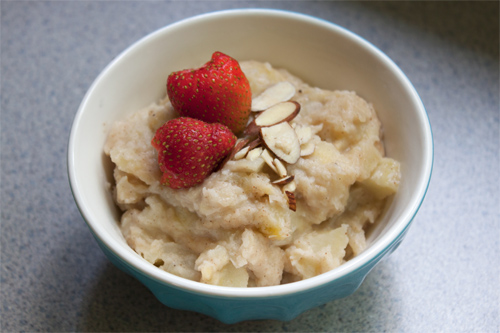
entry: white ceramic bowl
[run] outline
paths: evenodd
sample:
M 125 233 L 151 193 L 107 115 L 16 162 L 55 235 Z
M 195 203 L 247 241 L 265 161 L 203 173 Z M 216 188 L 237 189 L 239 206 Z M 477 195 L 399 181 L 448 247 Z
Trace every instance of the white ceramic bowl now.
M 108 65 L 93 83 L 83 100 L 74 121 L 69 143 L 68 168 L 71 187 L 78 207 L 100 246 L 113 263 L 147 285 L 161 302 L 171 307 L 196 311 L 210 315 L 228 323 L 249 319 L 271 318 L 288 320 L 308 309 L 354 292 L 374 265 L 399 245 L 424 198 L 430 178 L 433 160 L 433 145 L 430 124 L 424 107 L 415 89 L 396 64 L 370 43 L 345 29 L 329 22 L 308 16 L 284 11 L 253 9 L 244 9 L 211 13 L 184 20 L 161 29 L 145 37 L 127 49 Z M 329 89 L 353 90 L 375 105 L 385 130 L 386 153 L 401 162 L 402 178 L 399 190 L 369 239 L 369 246 L 363 253 L 336 269 L 316 277 L 287 285 L 255 288 L 232 288 L 207 285 L 183 279 L 156 268 L 136 254 L 126 243 L 119 229 L 117 210 L 105 185 L 112 167 L 103 156 L 103 147 L 109 125 L 164 95 L 166 78 L 171 71 L 196 66 L 207 61 L 215 50 L 224 52 L 239 60 L 256 60 L 269 62 L 275 66 L 285 68 L 313 85 Z

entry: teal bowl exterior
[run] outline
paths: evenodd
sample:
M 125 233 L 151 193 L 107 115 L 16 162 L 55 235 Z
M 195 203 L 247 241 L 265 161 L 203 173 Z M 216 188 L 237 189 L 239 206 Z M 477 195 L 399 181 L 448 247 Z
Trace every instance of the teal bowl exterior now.
M 356 270 L 348 274 L 313 289 L 283 295 L 264 297 L 225 297 L 192 292 L 161 282 L 132 267 L 107 248 L 99 239 L 95 237 L 100 247 L 109 260 L 119 269 L 135 278 L 145 285 L 155 296 L 160 302 L 167 306 L 175 309 L 192 311 L 204 314 L 217 319 L 226 324 L 231 324 L 247 320 L 253 320 L 272 319 L 284 321 L 289 321 L 306 311 L 334 300 L 343 298 L 352 294 L 357 290 L 373 267 L 392 252 L 399 246 L 406 233 L 408 227 L 397 239 L 378 255 Z

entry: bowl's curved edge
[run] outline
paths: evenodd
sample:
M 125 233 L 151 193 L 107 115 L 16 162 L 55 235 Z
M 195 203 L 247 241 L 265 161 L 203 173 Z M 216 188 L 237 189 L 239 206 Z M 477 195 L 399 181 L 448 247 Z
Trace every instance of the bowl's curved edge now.
M 185 290 L 157 281 L 123 261 L 111 251 L 94 235 L 95 238 L 101 249 L 113 265 L 125 273 L 135 278 L 145 285 L 160 302 L 168 307 L 175 309 L 192 311 L 212 317 L 226 324 L 232 324 L 248 320 L 259 320 L 270 319 L 284 321 L 290 321 L 307 311 L 327 303 L 347 297 L 356 292 L 369 273 L 380 261 L 397 248 L 403 239 L 405 232 L 390 246 L 358 270 L 326 284 L 307 290 L 282 296 L 272 296 L 256 298 L 252 297 L 235 297 L 208 295 Z

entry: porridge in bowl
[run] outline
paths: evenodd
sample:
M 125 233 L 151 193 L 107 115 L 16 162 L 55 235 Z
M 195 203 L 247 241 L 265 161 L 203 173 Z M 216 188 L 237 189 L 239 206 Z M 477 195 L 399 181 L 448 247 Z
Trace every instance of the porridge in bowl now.
M 273 68 L 270 64 L 245 60 L 239 64 L 249 84 L 253 98 L 250 120 L 241 128 L 241 119 L 230 123 L 231 130 L 237 134 L 233 149 L 213 163 L 215 168 L 202 179 L 189 186 L 177 188 L 161 161 L 162 143 L 157 133 L 170 121 L 184 117 L 168 95 L 113 125 L 104 148 L 114 165 L 113 196 L 122 213 L 120 226 L 127 243 L 145 259 L 162 270 L 192 280 L 215 285 L 238 287 L 270 286 L 307 279 L 333 269 L 362 252 L 366 246 L 365 231 L 380 215 L 387 199 L 397 191 L 400 178 L 399 163 L 384 154 L 381 125 L 373 106 L 353 92 L 324 90 L 309 85 L 285 70 Z M 269 111 L 277 105 L 265 105 L 269 95 L 281 95 L 284 112 L 280 109 L 278 119 Z M 204 163 L 200 160 L 189 167 L 196 171 Z M 180 162 L 174 153 L 173 163 Z

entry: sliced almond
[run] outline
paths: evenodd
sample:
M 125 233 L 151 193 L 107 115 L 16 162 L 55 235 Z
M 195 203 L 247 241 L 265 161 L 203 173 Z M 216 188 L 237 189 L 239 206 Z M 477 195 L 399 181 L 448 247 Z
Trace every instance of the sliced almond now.
M 297 116 L 300 110 L 300 103 L 293 101 L 289 101 L 287 102 L 281 102 L 267 109 L 261 113 L 256 117 L 254 121 L 257 126 L 261 127 L 270 126 L 286 121 L 290 121 Z
M 251 121 L 247 126 L 244 131 L 244 136 L 251 136 L 256 135 L 259 131 L 261 127 L 265 127 L 274 125 L 283 122 L 289 122 L 295 118 L 298 114 L 301 108 L 300 104 L 295 101 L 289 101 L 287 102 L 281 102 L 269 108 L 262 112 Z
M 249 151 L 246 157 L 248 160 L 252 161 L 256 159 L 261 155 L 263 150 L 262 147 L 258 147 Z M 248 145 L 247 147 L 249 147 Z
M 247 139 L 238 139 L 233 147 L 231 151 L 221 163 L 216 167 L 215 171 L 221 170 L 229 160 L 233 159 L 236 154 L 237 153 L 246 146 L 246 144 L 250 141 Z
M 261 137 L 267 148 L 275 154 L 278 158 L 287 163 L 292 164 L 296 163 L 300 157 L 300 144 L 295 131 L 288 122 L 283 122 L 273 126 L 261 128 L 260 133 Z
M 241 138 L 243 139 L 238 139 L 235 144 L 230 155 L 233 155 L 230 157 L 234 157 L 234 155 L 242 149 L 248 144 L 249 140 L 245 138 Z
M 250 150 L 251 150 L 261 145 L 262 143 L 262 141 L 260 137 L 257 137 L 255 140 L 251 141 L 248 145 Z
M 229 165 L 231 171 L 254 173 L 256 173 L 261 172 L 263 168 L 266 163 L 265 162 L 262 158 L 258 158 L 252 161 L 248 159 L 244 158 L 237 161 Z
M 276 157 L 273 161 L 273 163 L 275 166 L 278 172 L 277 172 L 280 177 L 284 177 L 287 176 L 287 172 L 286 168 L 282 162 L 278 159 Z
M 274 181 L 271 183 L 273 184 L 281 186 L 288 184 L 294 180 L 294 175 L 289 175 Z
M 264 149 L 262 153 L 261 152 L 261 156 L 269 167 L 275 172 L 277 173 L 277 170 L 274 164 L 273 163 L 273 158 L 270 153 L 267 149 Z
M 315 146 L 314 142 L 310 141 L 305 144 L 301 145 L 301 151 L 300 156 L 303 157 L 308 156 L 314 153 L 315 147 Z
M 249 146 L 247 146 L 243 148 L 236 153 L 233 158 L 234 160 L 238 160 L 244 158 L 246 158 L 245 157 L 249 151 Z
M 255 120 L 255 118 L 253 121 L 249 123 L 243 132 L 243 135 L 249 137 L 250 137 L 254 136 L 258 134 L 260 130 L 260 127 L 256 125 Z
M 294 86 L 290 83 L 286 81 L 282 81 L 268 88 L 258 96 L 252 100 L 251 111 L 261 111 L 265 110 L 278 103 L 282 102 L 287 101 L 292 98 L 295 94 L 296 90 Z
M 285 193 L 287 197 L 289 208 L 291 210 L 295 212 L 296 210 L 296 203 L 295 194 L 293 192 L 285 191 Z
M 291 179 L 293 180 L 284 185 L 282 189 L 284 193 L 285 192 L 294 192 L 296 189 L 296 183 L 294 179 Z
M 302 145 L 308 142 L 312 138 L 313 134 L 311 127 L 307 126 L 297 126 L 294 128 L 297 134 L 300 144 Z

